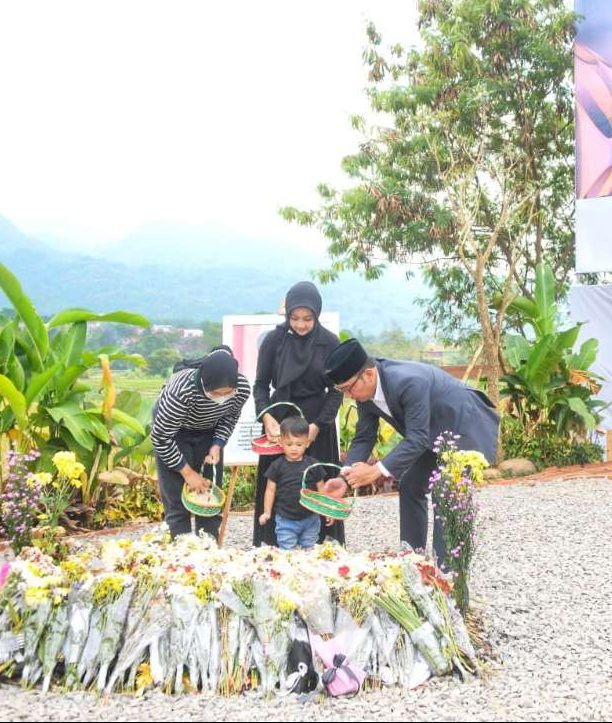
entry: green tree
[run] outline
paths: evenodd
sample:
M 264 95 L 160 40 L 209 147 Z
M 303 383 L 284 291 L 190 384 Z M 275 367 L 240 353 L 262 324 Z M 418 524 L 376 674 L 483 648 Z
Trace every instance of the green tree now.
M 499 401 L 500 349 L 506 309 L 518 292 L 529 296 L 535 264 L 547 260 L 562 288 L 573 264 L 573 109 L 571 79 L 575 15 L 556 0 L 422 0 L 419 4 L 422 47 L 405 51 L 399 44 L 383 56 L 380 36 L 371 24 L 368 29 L 369 44 L 363 56 L 369 69 L 368 93 L 371 107 L 383 120 L 369 128 L 363 118 L 353 118 L 353 126 L 363 135 L 359 150 L 342 161 L 353 186 L 343 191 L 320 185 L 321 206 L 309 212 L 290 207 L 280 210 L 286 219 L 319 228 L 330 242 L 331 269 L 320 276 L 332 280 L 342 269 L 362 269 L 368 278 L 377 278 L 386 262 L 420 262 L 436 295 L 428 310 L 428 319 L 447 340 L 454 342 L 478 331 L 482 339 L 485 371 L 492 399 Z M 495 293 L 498 306 L 492 311 L 490 301 Z
M 381 332 L 377 335 L 368 335 L 358 332 L 354 335 L 358 338 L 365 344 L 370 354 L 377 356 L 395 359 L 409 359 L 416 360 L 420 358 L 422 350 L 426 347 L 426 341 L 419 337 L 408 337 L 399 326 L 395 325 Z
M 207 346 L 208 351 L 209 349 L 222 343 L 222 335 L 223 327 L 221 322 L 207 320 L 199 324 L 204 333 L 203 339 Z
M 162 376 L 167 376 L 176 362 L 180 360 L 181 356 L 176 349 L 168 348 L 163 348 L 155 350 L 151 353 L 148 359 L 149 369 L 152 374 Z

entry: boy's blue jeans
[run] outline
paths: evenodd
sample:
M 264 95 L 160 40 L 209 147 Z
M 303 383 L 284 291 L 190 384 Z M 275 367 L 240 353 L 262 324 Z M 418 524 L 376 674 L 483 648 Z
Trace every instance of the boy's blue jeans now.
M 279 549 L 292 549 L 299 548 L 308 549 L 313 547 L 317 542 L 320 530 L 321 520 L 319 516 L 314 514 L 302 519 L 295 520 L 286 518 L 276 513 L 275 518 L 275 530 Z

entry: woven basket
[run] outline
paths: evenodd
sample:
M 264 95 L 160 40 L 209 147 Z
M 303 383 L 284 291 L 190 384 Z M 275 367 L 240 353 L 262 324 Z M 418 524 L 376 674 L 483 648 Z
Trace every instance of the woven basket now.
M 277 455 L 283 453 L 283 447 L 278 443 L 270 442 L 265 434 L 257 437 L 252 437 L 251 444 L 252 451 L 259 455 Z M 263 415 L 273 408 L 282 405 L 294 407 L 299 415 L 303 418 L 304 415 L 299 407 L 293 403 L 280 401 L 268 406 L 258 414 L 254 422 L 258 422 Z
M 329 467 L 339 471 L 343 468 L 333 463 L 315 463 L 306 468 L 302 476 L 302 488 L 300 494 L 300 504 L 310 511 L 333 519 L 342 520 L 347 519 L 352 510 L 356 494 L 356 489 L 353 493 L 353 497 L 347 500 L 339 499 L 310 489 L 306 487 L 306 481 L 309 471 L 316 467 Z
M 213 466 L 212 484 L 210 490 L 210 502 L 203 503 L 198 493 L 193 493 L 185 482 L 182 490 L 181 501 L 185 508 L 191 513 L 197 516 L 204 517 L 213 517 L 219 515 L 223 508 L 225 501 L 225 493 L 216 483 L 216 465 Z

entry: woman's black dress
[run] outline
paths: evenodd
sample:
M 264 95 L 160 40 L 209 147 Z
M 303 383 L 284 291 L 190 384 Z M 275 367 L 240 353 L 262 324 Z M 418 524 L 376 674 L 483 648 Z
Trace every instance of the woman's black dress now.
M 317 322 L 314 329 L 308 335 L 301 337 L 293 332 L 287 322 L 278 326 L 265 337 L 259 351 L 256 380 L 253 389 L 256 411 L 258 415 L 270 404 L 280 401 L 290 401 L 298 406 L 309 423 L 316 423 L 320 431 L 307 453 L 319 461 L 339 464 L 339 451 L 335 419 L 343 397 L 328 383 L 324 373 L 324 364 L 329 352 L 339 344 L 338 338 Z M 257 546 L 264 544 L 276 545 L 274 526 L 274 517 L 264 526 L 260 525 L 258 519 L 263 510 L 263 503 L 266 485 L 266 470 L 277 456 L 261 454 L 258 465 L 254 523 L 253 544 Z M 322 524 L 320 541 L 329 536 L 344 544 L 344 522 L 336 521 L 329 528 Z M 285 417 L 297 413 L 289 406 L 272 409 L 271 414 L 280 421 Z M 330 477 L 330 472 L 321 467 L 322 476 Z M 270 395 L 271 386 L 276 390 Z

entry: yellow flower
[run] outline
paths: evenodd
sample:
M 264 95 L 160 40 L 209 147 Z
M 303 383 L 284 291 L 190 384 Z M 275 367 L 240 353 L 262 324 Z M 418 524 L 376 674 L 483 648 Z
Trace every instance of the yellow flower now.
M 26 606 L 31 607 L 36 607 L 46 601 L 49 597 L 49 592 L 47 588 L 36 586 L 32 586 L 27 588 L 26 588 L 24 597 Z
M 330 560 L 335 560 L 337 557 L 337 550 L 335 545 L 326 541 L 321 547 L 318 557 L 321 559 Z
M 483 470 L 489 466 L 487 461 L 482 453 L 472 450 L 465 451 L 457 450 L 450 450 L 441 455 L 442 466 L 446 477 L 458 487 L 459 486 L 467 468 L 469 468 L 469 476 L 472 481 L 477 484 L 482 483 L 484 478 Z
M 88 573 L 86 565 L 84 560 L 80 560 L 76 558 L 70 558 L 60 562 L 60 567 L 66 575 L 70 582 L 75 583 L 83 580 Z
M 70 480 L 75 480 L 79 478 L 84 471 L 84 465 L 76 461 L 76 457 L 73 452 L 65 451 L 55 453 L 52 459 L 53 463 L 57 469 L 60 476 Z
M 124 578 L 117 575 L 110 574 L 96 583 L 93 589 L 93 596 L 96 603 L 100 606 L 107 603 L 110 603 L 118 599 L 123 590 L 124 584 Z
M 52 475 L 47 472 L 39 472 L 35 474 L 30 474 L 26 480 L 27 486 L 31 488 L 44 486 L 49 484 L 52 479 Z
M 283 620 L 288 620 L 296 608 L 296 605 L 293 601 L 286 597 L 276 597 L 274 600 L 274 606 Z
M 155 684 L 152 676 L 150 663 L 143 663 L 139 666 L 135 681 L 137 693 L 142 694 L 143 690 Z
M 197 582 L 197 575 L 195 571 L 189 571 L 178 577 L 181 583 L 187 586 L 196 586 Z
M 66 587 L 55 588 L 52 603 L 55 606 L 62 604 L 62 603 L 68 595 L 70 591 L 70 589 Z
M 196 595 L 201 602 L 205 604 L 209 602 L 212 598 L 213 590 L 213 586 L 212 581 L 208 578 L 204 578 L 195 586 L 195 591 Z

